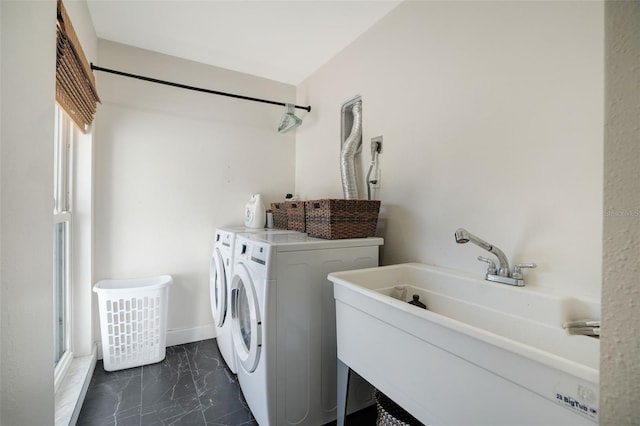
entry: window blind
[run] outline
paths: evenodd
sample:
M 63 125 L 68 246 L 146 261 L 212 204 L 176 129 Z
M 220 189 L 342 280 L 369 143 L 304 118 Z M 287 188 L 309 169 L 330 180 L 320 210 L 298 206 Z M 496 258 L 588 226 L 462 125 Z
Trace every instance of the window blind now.
M 58 103 L 66 112 L 83 133 L 86 133 L 94 118 L 97 103 L 100 102 L 95 85 L 95 79 L 70 20 L 61 0 L 57 0 L 57 38 L 56 81 L 56 99 Z

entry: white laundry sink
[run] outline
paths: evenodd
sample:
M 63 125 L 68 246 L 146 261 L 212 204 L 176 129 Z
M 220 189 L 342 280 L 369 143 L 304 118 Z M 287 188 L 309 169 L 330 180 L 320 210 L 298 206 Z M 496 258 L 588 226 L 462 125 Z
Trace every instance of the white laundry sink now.
M 569 335 L 562 327 L 563 322 L 589 318 L 599 318 L 600 307 L 597 301 L 573 298 L 538 287 L 514 287 L 485 281 L 481 277 L 428 265 L 412 263 L 328 274 L 333 283 L 336 305 L 338 358 L 425 424 L 474 425 L 514 425 L 537 424 L 553 425 L 592 424 L 598 421 L 599 340 L 593 337 Z M 405 303 L 417 293 L 428 311 Z M 407 290 L 403 300 L 397 300 L 403 289 Z

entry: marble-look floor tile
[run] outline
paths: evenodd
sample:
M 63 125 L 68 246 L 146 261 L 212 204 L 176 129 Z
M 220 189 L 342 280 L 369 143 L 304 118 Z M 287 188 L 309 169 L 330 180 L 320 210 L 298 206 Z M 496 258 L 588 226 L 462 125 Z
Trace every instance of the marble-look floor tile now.
M 216 425 L 234 426 L 244 425 L 257 426 L 243 396 L 236 376 L 228 368 L 219 351 L 215 339 L 168 347 L 167 356 L 162 362 L 130 369 L 106 373 L 100 360 L 97 365 L 80 414 L 77 425 L 104 426 L 185 425 L 185 426 Z
M 153 406 L 159 403 L 175 400 L 185 397 L 195 396 L 196 392 L 186 351 L 184 347 L 182 345 L 167 348 L 167 353 L 166 357 L 162 362 L 142 367 L 142 415 L 149 414 L 149 407 Z
M 190 363 L 192 375 L 198 395 L 202 396 L 213 391 L 223 392 L 227 389 L 233 391 L 239 388 L 237 376 L 231 372 L 227 366 L 214 341 L 205 341 L 191 344 L 185 345 Z
M 137 376 L 141 376 L 142 372 L 141 367 L 131 368 L 123 370 L 119 370 L 110 372 L 105 370 L 102 360 L 98 360 L 92 377 L 92 383 L 100 383 L 112 381 L 125 378 L 129 378 Z
M 253 417 L 249 411 L 245 409 L 230 413 L 220 418 L 213 420 L 207 419 L 207 426 L 258 426 L 258 424 Z
M 129 377 L 118 378 L 111 380 L 105 380 L 103 377 L 91 382 L 78 419 L 78 425 L 108 424 L 115 423 L 121 420 L 131 417 L 140 417 L 141 401 L 141 375 L 133 375 Z
M 230 414 L 242 411 L 249 413 L 250 411 L 238 385 L 234 387 L 228 387 L 212 389 L 200 395 L 200 404 L 205 418 L 207 422 L 211 422 L 227 416 Z
M 164 401 L 146 408 L 147 414 L 142 415 L 141 424 L 146 425 L 205 425 L 205 422 L 197 395 L 193 395 L 168 401 Z
M 192 374 L 198 394 L 201 395 L 218 387 L 227 385 L 233 387 L 237 387 L 237 376 L 230 371 L 218 349 L 214 340 L 208 340 L 206 341 L 191 343 L 184 346 L 187 352 Z
M 214 340 L 185 344 L 188 355 L 192 373 L 206 422 L 211 422 L 241 411 L 250 412 L 241 392 L 237 378 L 229 369 L 219 351 Z
M 105 418 L 101 419 L 93 418 L 88 419 L 86 418 L 82 420 L 82 422 L 78 419 L 77 425 L 104 426 L 141 426 L 141 417 L 139 413 L 129 416 L 112 418 Z

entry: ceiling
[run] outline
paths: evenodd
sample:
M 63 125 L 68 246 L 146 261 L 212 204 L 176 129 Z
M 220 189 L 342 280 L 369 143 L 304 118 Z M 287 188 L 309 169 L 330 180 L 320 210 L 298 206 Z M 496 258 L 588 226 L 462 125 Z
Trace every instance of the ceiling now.
M 353 41 L 398 5 L 402 1 L 382 0 L 337 1 L 319 0 L 294 0 L 286 1 L 264 0 L 87 0 L 96 32 L 99 38 L 254 75 L 295 85 L 302 81 Z

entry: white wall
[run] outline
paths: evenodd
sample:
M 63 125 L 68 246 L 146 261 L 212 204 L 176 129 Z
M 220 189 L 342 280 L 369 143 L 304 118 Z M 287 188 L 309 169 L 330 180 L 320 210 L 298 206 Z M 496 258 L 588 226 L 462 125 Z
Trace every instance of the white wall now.
M 460 226 L 503 249 L 511 262 L 538 262 L 538 269 L 528 273 L 528 282 L 577 295 L 599 298 L 602 257 L 603 4 L 596 2 L 405 2 L 297 87 L 298 103 L 313 105 L 313 111 L 298 130 L 296 144 L 296 191 L 308 198 L 342 197 L 339 170 L 340 104 L 359 93 L 363 100 L 364 171 L 368 165 L 370 138 L 384 134 L 380 196 L 386 221 L 384 264 L 418 261 L 474 272 L 481 278 L 486 268 L 475 257 L 487 254 L 471 244 L 457 245 L 452 234 Z
M 161 274 L 173 274 L 174 283 L 170 293 L 168 324 L 169 331 L 197 329 L 203 327 L 213 329 L 209 298 L 209 267 L 216 227 L 242 224 L 244 205 L 252 193 L 262 193 L 267 202 L 280 199 L 294 188 L 295 133 L 279 134 L 276 130 L 285 108 L 185 90 L 97 72 L 99 90 L 102 101 L 96 122 L 95 151 L 95 244 L 94 269 L 96 281 L 108 278 L 130 278 Z M 286 102 L 295 101 L 295 87 L 272 81 L 105 41 L 99 41 L 99 66 L 215 90 Z
M 612 2 L 606 3 L 606 113 L 604 195 L 605 215 L 604 219 L 602 312 L 601 367 L 601 425 L 625 425 L 636 424 L 640 418 L 640 366 L 638 362 L 640 350 L 640 341 L 636 327 L 631 324 L 640 324 L 640 289 L 638 278 L 640 267 L 640 127 L 638 120 L 640 116 L 640 2 Z
M 55 1 L 2 1 L 1 6 L 1 78 L 2 92 L 0 116 L 2 121 L 1 136 L 1 205 L 1 251 L 2 291 L 0 328 L 1 332 L 0 373 L 2 387 L 0 391 L 0 423 L 4 425 L 43 425 L 52 423 L 54 408 L 53 362 L 52 237 L 53 139 L 54 132 L 56 5 Z
M 1 246 L 2 258 L 1 262 L 0 381 L 0 423 L 8 425 L 38 425 L 53 424 L 54 415 L 53 346 L 52 235 L 53 155 L 55 79 L 56 2 L 47 0 L 34 2 L 16 1 L 1 1 L 0 6 L 2 23 L 1 28 L 1 156 Z M 97 42 L 85 1 L 65 3 L 86 54 L 91 61 L 97 52 Z M 91 144 L 90 136 L 85 136 L 81 142 Z M 88 277 L 84 282 L 86 290 L 91 284 Z

